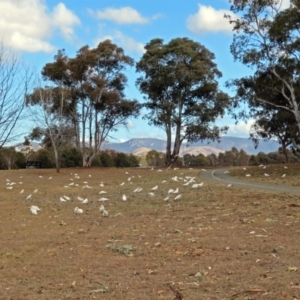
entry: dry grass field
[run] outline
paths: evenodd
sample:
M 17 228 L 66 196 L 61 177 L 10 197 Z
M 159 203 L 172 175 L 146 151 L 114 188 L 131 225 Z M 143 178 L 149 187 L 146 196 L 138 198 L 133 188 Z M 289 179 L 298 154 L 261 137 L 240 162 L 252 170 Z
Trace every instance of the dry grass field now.
M 117 300 L 130 299 L 134 300 L 175 299 L 201 300 L 300 299 L 300 203 L 299 196 L 269 193 L 223 186 L 204 182 L 202 186 L 192 188 L 193 183 L 201 183 L 198 169 L 161 170 L 139 169 L 92 169 L 62 169 L 60 175 L 49 169 L 0 171 L 0 279 L 0 299 L 106 299 Z M 252 176 L 246 180 L 265 181 L 294 186 L 299 186 L 300 165 L 290 165 L 287 170 L 280 166 L 251 169 Z M 245 170 L 238 169 L 231 172 L 235 176 L 245 177 Z M 103 217 L 99 210 L 101 203 L 105 206 L 109 217 Z M 37 205 L 41 210 L 35 215 L 30 212 L 30 205 Z M 169 201 L 163 201 L 168 195 L 168 189 L 180 189 L 178 194 L 169 194 Z M 83 214 L 74 214 L 75 206 L 83 209 Z M 86 204 L 79 202 L 78 197 L 89 200 Z M 71 199 L 61 203 L 62 196 L 66 196 Z M 273 176 L 265 177 L 263 172 L 268 172 Z M 122 195 L 126 195 L 128 200 L 122 201 Z M 133 192 L 137 188 L 142 188 L 141 192 Z M 108 201 L 98 201 L 105 196 Z M 174 200 L 180 193 L 181 199 Z

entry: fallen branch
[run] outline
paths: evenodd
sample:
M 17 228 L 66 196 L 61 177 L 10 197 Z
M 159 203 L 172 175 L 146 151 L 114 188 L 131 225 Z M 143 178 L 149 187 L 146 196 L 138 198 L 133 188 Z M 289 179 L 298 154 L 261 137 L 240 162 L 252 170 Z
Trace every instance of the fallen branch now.
M 168 285 L 170 289 L 171 289 L 175 296 L 174 300 L 181 300 L 183 299 L 183 295 L 182 294 L 179 290 L 175 288 L 169 283 Z
M 251 290 L 247 290 L 236 293 L 231 296 L 231 298 L 235 298 L 240 295 L 246 293 L 263 293 L 267 291 L 259 289 L 258 289 L 255 289 Z

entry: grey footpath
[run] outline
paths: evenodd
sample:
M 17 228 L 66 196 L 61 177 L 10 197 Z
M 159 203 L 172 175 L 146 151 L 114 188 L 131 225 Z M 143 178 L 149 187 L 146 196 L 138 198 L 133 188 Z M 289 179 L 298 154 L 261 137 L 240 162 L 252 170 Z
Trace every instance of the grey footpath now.
M 300 195 L 300 188 L 295 188 L 295 187 L 279 185 L 262 183 L 251 182 L 244 180 L 238 179 L 231 176 L 226 172 L 230 172 L 230 169 L 211 169 L 207 170 L 202 170 L 200 173 L 200 179 L 217 184 L 220 184 L 228 186 L 230 184 L 234 187 L 241 188 L 257 190 L 268 192 L 279 193 L 287 193 L 296 195 Z

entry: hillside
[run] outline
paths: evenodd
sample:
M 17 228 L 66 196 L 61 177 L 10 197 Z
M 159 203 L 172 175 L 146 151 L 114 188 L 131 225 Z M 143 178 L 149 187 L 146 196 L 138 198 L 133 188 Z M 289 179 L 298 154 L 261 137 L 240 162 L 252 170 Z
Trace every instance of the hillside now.
M 198 156 L 196 155 L 202 154 L 205 156 L 206 156 L 213 153 L 217 155 L 221 152 L 225 152 L 224 151 L 213 147 L 203 146 L 205 147 L 185 147 L 181 149 L 179 156 L 184 156 L 182 155 L 188 154 Z M 134 150 L 131 153 L 137 156 L 144 156 L 150 151 L 154 149 L 152 148 L 142 147 Z M 160 152 L 165 152 L 165 148 L 164 150 L 156 150 Z
M 195 153 L 202 153 L 205 155 L 202 151 L 209 154 L 212 153 L 218 153 L 224 151 L 229 151 L 234 147 L 239 150 L 243 149 L 245 151 L 249 154 L 256 154 L 260 152 L 268 153 L 272 152 L 277 151 L 280 146 L 278 142 L 274 141 L 260 141 L 259 145 L 257 149 L 255 149 L 254 144 L 251 140 L 246 138 L 230 137 L 222 137 L 220 143 L 216 142 L 199 142 L 191 144 L 192 145 L 183 144 L 181 148 L 181 152 L 188 153 L 192 152 Z M 146 148 L 152 150 L 160 151 L 164 152 L 166 148 L 166 141 L 164 140 L 152 138 L 135 138 L 122 143 L 108 143 L 103 144 L 103 149 L 109 149 L 114 150 L 118 152 L 128 153 L 141 152 L 145 151 L 147 149 L 137 150 L 141 148 Z

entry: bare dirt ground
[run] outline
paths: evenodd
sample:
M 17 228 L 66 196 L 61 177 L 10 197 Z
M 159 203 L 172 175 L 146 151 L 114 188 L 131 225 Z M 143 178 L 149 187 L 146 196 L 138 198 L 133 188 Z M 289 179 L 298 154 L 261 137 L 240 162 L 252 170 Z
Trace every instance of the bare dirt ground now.
M 223 186 L 206 182 L 196 188 L 192 188 L 193 183 L 201 183 L 198 169 L 161 170 L 137 169 L 94 169 L 64 169 L 57 175 L 53 169 L 0 171 L 0 232 L 0 299 L 141 299 L 192 299 L 219 300 L 236 299 L 300 299 L 300 239 L 300 206 L 299 195 L 277 194 Z M 259 179 L 270 180 L 277 175 L 276 183 L 296 186 L 299 182 L 299 164 L 284 170 L 286 176 L 282 177 L 283 166 L 276 171 L 276 167 L 268 167 L 269 177 L 256 173 L 266 171 L 258 168 L 252 170 L 252 181 L 256 175 Z M 103 203 L 110 216 L 104 218 L 98 209 Z M 30 205 L 37 205 L 41 210 L 34 216 L 30 211 Z M 163 201 L 168 195 L 168 189 L 179 189 L 179 194 L 169 194 L 169 200 Z M 231 171 L 232 175 L 244 177 L 244 170 Z M 74 214 L 75 206 L 83 209 L 83 214 Z M 87 205 L 80 202 L 77 196 L 88 199 Z M 59 198 L 65 195 L 71 199 L 61 203 Z M 138 193 L 133 191 L 139 187 L 144 189 Z M 173 199 L 178 195 L 182 195 L 178 201 Z M 128 201 L 121 200 L 124 193 Z M 109 200 L 99 201 L 103 196 Z M 100 190 L 108 193 L 99 194 Z M 193 178 L 194 182 L 187 184 Z

